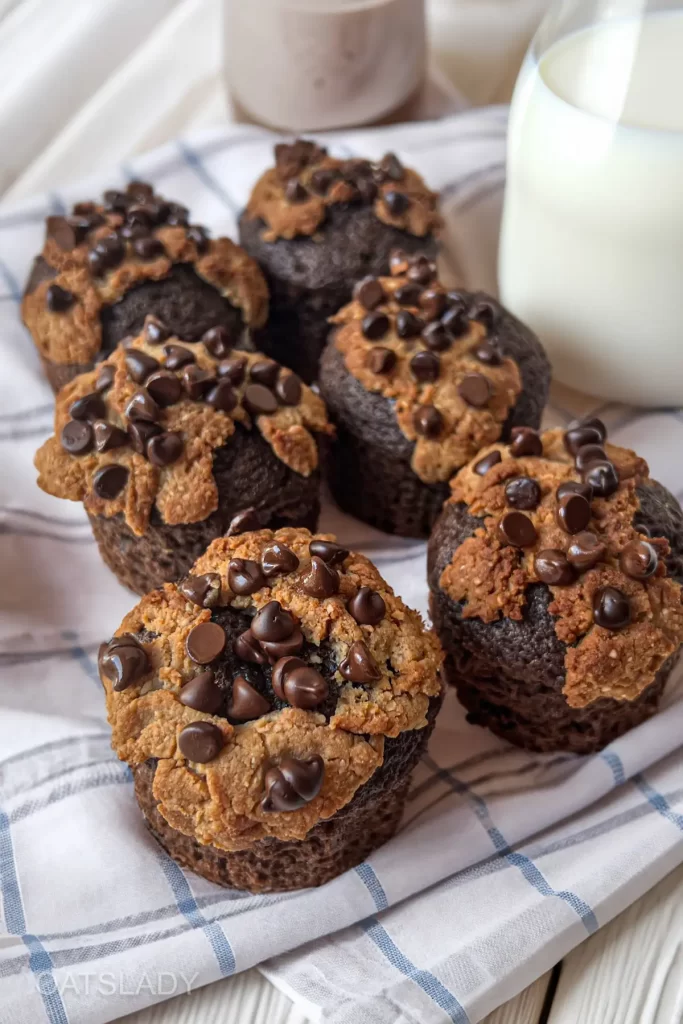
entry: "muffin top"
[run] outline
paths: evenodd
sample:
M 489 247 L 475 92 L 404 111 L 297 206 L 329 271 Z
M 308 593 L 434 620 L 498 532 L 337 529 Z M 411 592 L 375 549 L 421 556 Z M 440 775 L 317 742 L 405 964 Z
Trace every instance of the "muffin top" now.
M 94 370 L 78 376 L 61 390 L 56 400 L 55 433 L 37 452 L 38 485 L 50 495 L 84 502 L 88 513 L 109 517 L 122 513 L 130 529 L 139 537 L 146 531 L 154 506 L 167 525 L 204 521 L 218 506 L 218 491 L 212 470 L 214 451 L 229 443 L 238 425 L 252 430 L 255 426 L 284 465 L 305 477 L 318 469 L 319 455 L 315 434 L 331 434 L 324 403 L 294 373 L 260 354 L 232 350 L 224 327 L 211 328 L 200 343 L 187 344 L 170 334 L 159 320 L 148 316 L 142 334 L 125 342 Z
M 403 166 L 396 156 L 390 152 L 376 165 L 365 159 L 339 159 L 329 156 L 326 149 L 310 141 L 300 139 L 290 144 L 279 144 L 274 147 L 275 165 L 261 176 L 254 187 L 247 206 L 247 216 L 260 219 L 265 223 L 264 240 L 290 239 L 300 236 L 314 236 L 323 225 L 327 208 L 339 204 L 354 204 L 371 206 L 376 217 L 384 223 L 417 236 L 425 236 L 438 230 L 442 222 L 437 210 L 438 195 L 429 190 L 419 174 Z
M 268 311 L 268 290 L 258 265 L 228 238 L 210 239 L 205 227 L 189 224 L 189 211 L 182 205 L 162 199 L 147 182 L 130 182 L 125 192 L 106 191 L 102 203 L 88 202 L 76 203 L 70 216 L 53 216 L 46 218 L 46 243 L 30 277 L 22 305 L 22 315 L 42 354 L 53 362 L 83 364 L 91 362 L 102 347 L 101 309 L 119 301 L 133 287 L 166 277 L 174 264 L 189 264 L 200 278 L 215 288 L 230 304 L 240 310 L 244 323 L 253 329 L 265 323 Z
M 124 620 L 115 637 L 100 649 L 99 662 L 116 753 L 131 765 L 158 758 L 153 789 L 161 813 L 171 826 L 203 843 L 229 850 L 244 849 L 261 838 L 302 839 L 319 820 L 329 818 L 347 803 L 383 762 L 384 738 L 426 726 L 429 700 L 439 694 L 440 648 L 432 633 L 425 629 L 419 615 L 405 606 L 367 558 L 338 546 L 331 535 L 313 535 L 304 529 L 287 528 L 276 531 L 265 530 L 214 540 L 186 580 L 149 593 Z
M 522 621 L 530 585 L 547 584 L 552 596 L 549 610 L 557 638 L 566 645 L 564 693 L 570 707 L 583 707 L 602 697 L 634 701 L 653 681 L 658 670 L 683 642 L 682 585 L 671 576 L 666 564 L 675 565 L 667 539 L 649 536 L 644 526 L 638 526 L 643 492 L 663 490 L 650 479 L 647 463 L 633 452 L 607 443 L 605 425 L 596 418 L 539 434 L 529 428 L 513 429 L 511 445 L 491 445 L 453 478 L 451 503 L 463 503 L 481 525 L 458 546 L 440 578 L 440 587 L 454 601 L 463 603 L 461 616 L 491 622 L 504 617 Z
M 501 308 L 484 296 L 446 289 L 437 279 L 435 264 L 423 255 L 409 257 L 397 250 L 390 259 L 391 277 L 365 278 L 356 285 L 353 300 L 330 319 L 337 327 L 330 343 L 343 357 L 345 367 L 366 390 L 392 400 L 398 426 L 405 437 L 414 444 L 411 460 L 412 471 L 425 483 L 445 482 L 483 447 L 497 440 L 523 387 L 518 363 L 504 354 L 499 335 Z

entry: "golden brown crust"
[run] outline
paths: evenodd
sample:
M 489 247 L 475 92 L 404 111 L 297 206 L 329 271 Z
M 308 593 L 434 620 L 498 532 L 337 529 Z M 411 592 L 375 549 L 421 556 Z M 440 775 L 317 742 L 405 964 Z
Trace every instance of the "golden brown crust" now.
M 324 222 L 327 207 L 340 203 L 362 201 L 357 185 L 359 170 L 375 182 L 365 201 L 370 203 L 377 218 L 384 223 L 419 237 L 438 232 L 442 223 L 437 209 L 438 195 L 429 190 L 419 173 L 397 164 L 403 172 L 397 181 L 382 174 L 382 162 L 373 166 L 363 160 L 344 160 L 333 158 L 318 146 L 299 140 L 290 145 L 276 147 L 277 165 L 263 173 L 255 185 L 247 206 L 247 216 L 262 219 L 266 226 L 263 235 L 265 241 L 315 235 Z M 400 192 L 408 201 L 404 211 L 392 212 L 386 200 L 387 193 Z M 315 180 L 320 171 L 330 175 L 330 184 L 323 194 L 316 190 Z M 297 182 L 304 190 L 301 199 L 289 200 L 285 190 Z
M 522 389 L 520 371 L 515 361 L 505 357 L 499 365 L 484 365 L 471 351 L 487 337 L 487 328 L 477 320 L 470 320 L 464 333 L 453 340 L 448 348 L 434 353 L 440 364 L 439 377 L 433 382 L 419 382 L 411 370 L 410 362 L 417 353 L 430 351 L 421 337 L 404 340 L 397 334 L 396 319 L 400 309 L 421 317 L 425 314 L 419 307 L 399 304 L 393 296 L 396 291 L 410 283 L 406 274 L 377 279 L 387 299 L 372 311 L 386 314 L 390 322 L 390 330 L 376 342 L 364 336 L 362 325 L 368 311 L 357 299 L 343 307 L 330 321 L 338 326 L 332 343 L 343 356 L 346 369 L 369 391 L 378 393 L 394 401 L 397 422 L 406 439 L 415 442 L 411 462 L 412 471 L 425 483 L 445 482 L 481 449 L 500 438 L 504 424 Z M 490 382 L 491 396 L 484 407 L 473 407 L 461 397 L 458 388 L 466 374 L 479 373 Z M 444 427 L 435 439 L 419 435 L 413 422 L 416 409 L 429 405 L 435 407 L 442 416 Z M 370 359 L 379 346 L 395 353 L 396 361 L 389 373 L 374 372 Z M 436 280 L 428 284 L 429 290 L 445 297 L 447 289 Z
M 158 757 L 154 788 L 163 815 L 175 829 L 227 850 L 243 849 L 261 838 L 302 839 L 319 820 L 329 818 L 347 803 L 383 762 L 384 737 L 427 726 L 428 699 L 439 694 L 438 675 L 442 654 L 433 633 L 426 631 L 419 615 L 406 607 L 364 555 L 350 553 L 339 567 L 340 591 L 330 598 L 313 598 L 301 589 L 301 580 L 310 569 L 310 541 L 333 540 L 332 535 L 312 535 L 305 529 L 284 528 L 275 532 L 267 530 L 215 540 L 194 567 L 193 573 L 219 572 L 223 586 L 218 604 L 253 613 L 274 599 L 296 617 L 306 640 L 317 645 L 326 640 L 342 663 L 352 643 L 362 640 L 383 673 L 378 681 L 363 687 L 347 683 L 337 674 L 341 694 L 329 722 L 320 713 L 288 707 L 235 727 L 225 719 L 193 710 L 178 701 L 178 692 L 198 671 L 186 652 L 186 638 L 193 627 L 210 619 L 212 613 L 187 601 L 174 583 L 147 595 L 126 617 L 116 634 L 148 632 L 157 636 L 144 643 L 150 671 L 127 690 L 114 691 L 108 678 L 103 676 L 114 747 L 119 758 L 133 764 Z M 318 754 L 324 759 L 324 783 L 318 796 L 297 811 L 284 813 L 267 811 L 261 806 L 266 770 L 286 755 L 306 759 Z M 273 541 L 287 546 L 301 561 L 291 574 L 271 578 L 269 585 L 248 596 L 235 596 L 227 584 L 227 565 L 232 558 L 258 559 Z M 218 756 L 206 764 L 189 764 L 177 748 L 177 735 L 184 726 L 197 721 L 210 721 L 221 729 L 225 744 Z M 385 600 L 385 616 L 375 625 L 359 625 L 346 606 L 362 585 L 371 587 Z
M 102 307 L 116 303 L 132 288 L 147 281 L 162 280 L 176 263 L 191 264 L 198 276 L 211 285 L 234 306 L 240 308 L 245 323 L 252 328 L 262 327 L 268 316 L 268 292 L 265 280 L 256 262 L 228 238 L 208 239 L 200 246 L 186 227 L 162 225 L 151 230 L 149 235 L 163 243 L 165 254 L 150 260 L 137 259 L 131 244 L 127 243 L 125 257 L 118 265 L 101 276 L 94 275 L 89 264 L 88 253 L 98 241 L 110 235 L 122 226 L 125 216 L 93 204 L 93 212 L 105 221 L 91 230 L 85 240 L 65 251 L 53 237 L 47 236 L 42 252 L 43 259 L 56 271 L 56 275 L 25 294 L 22 303 L 22 318 L 43 357 L 57 364 L 87 364 L 93 361 L 102 346 L 101 313 Z M 54 313 L 47 306 L 47 291 L 55 284 L 74 295 L 74 302 L 67 310 Z
M 108 422 L 127 431 L 131 425 L 125 409 L 133 395 L 146 389 L 131 378 L 126 366 L 126 356 L 137 350 L 159 361 L 164 369 L 166 345 L 184 346 L 192 353 L 194 365 L 215 375 L 219 362 L 202 343 L 185 344 L 173 336 L 162 345 L 149 345 L 144 331 L 125 348 L 120 347 L 94 371 L 80 375 L 63 388 L 56 399 L 55 432 L 35 454 L 35 465 L 38 470 L 38 486 L 53 496 L 84 502 L 88 513 L 110 517 L 122 512 L 131 530 L 140 537 L 146 531 L 154 504 L 165 522 L 170 525 L 203 521 L 217 508 L 218 494 L 213 472 L 213 453 L 231 439 L 236 421 L 249 428 L 256 426 L 279 459 L 301 476 L 308 476 L 318 468 L 319 456 L 316 436 L 332 433 L 323 400 L 303 384 L 298 405 L 278 405 L 272 414 L 251 416 L 243 405 L 251 367 L 266 359 L 259 353 L 235 352 L 235 357 L 245 361 L 245 380 L 234 388 L 237 404 L 228 413 L 216 409 L 202 400 L 191 400 L 184 391 L 178 402 L 161 409 L 158 422 L 164 431 L 180 434 L 183 442 L 181 456 L 169 465 L 158 467 L 128 444 L 102 452 L 92 450 L 83 456 L 67 453 L 60 440 L 63 427 L 71 420 L 69 409 L 76 400 L 93 392 L 103 367 L 115 368 L 114 384 L 103 394 Z M 93 491 L 93 476 L 101 467 L 112 464 L 124 465 L 128 471 L 127 484 L 115 498 L 103 499 Z M 293 375 L 284 367 L 279 375 L 283 379 Z M 182 379 L 181 369 L 173 374 Z
M 630 450 L 604 444 L 606 455 L 618 470 L 620 485 L 612 496 L 592 498 L 590 528 L 606 544 L 605 558 L 568 585 L 550 587 L 553 599 L 549 606 L 558 638 L 568 646 L 565 658 L 566 677 L 563 691 L 571 707 L 582 707 L 601 697 L 633 701 L 651 684 L 659 668 L 683 641 L 683 611 L 681 586 L 665 574 L 664 562 L 660 560 L 657 572 L 643 581 L 626 576 L 619 564 L 619 554 L 630 541 L 648 539 L 633 527 L 634 517 L 640 506 L 636 488 L 650 477 L 646 462 Z M 488 623 L 502 616 L 522 620 L 528 585 L 540 582 L 533 563 L 536 553 L 544 549 L 567 550 L 572 538 L 556 523 L 556 489 L 563 482 L 581 480 L 563 443 L 561 430 L 549 430 L 542 435 L 543 456 L 513 457 L 507 445 L 491 445 L 452 480 L 452 503 L 466 503 L 470 515 L 484 519 L 484 525 L 458 547 L 440 579 L 440 586 L 455 602 L 464 602 L 463 618 L 477 617 Z M 496 527 L 506 509 L 505 482 L 519 476 L 529 476 L 541 486 L 541 504 L 525 512 L 538 533 L 535 545 L 522 549 L 503 543 Z M 617 632 L 594 623 L 593 598 L 599 587 L 615 587 L 628 598 L 631 610 L 631 623 Z M 491 451 L 499 451 L 503 459 L 481 476 L 474 467 Z M 661 559 L 668 554 L 668 544 L 657 541 Z

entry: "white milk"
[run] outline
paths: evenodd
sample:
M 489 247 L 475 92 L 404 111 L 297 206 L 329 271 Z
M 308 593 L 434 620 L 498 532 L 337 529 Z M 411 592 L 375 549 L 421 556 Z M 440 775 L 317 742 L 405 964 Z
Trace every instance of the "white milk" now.
M 537 331 L 547 349 L 557 379 L 576 388 L 613 399 L 648 405 L 683 405 L 683 10 L 649 14 L 642 20 L 622 20 L 582 30 L 552 45 L 538 64 L 528 57 L 513 98 L 508 153 L 508 175 L 499 263 L 501 295 L 505 304 Z

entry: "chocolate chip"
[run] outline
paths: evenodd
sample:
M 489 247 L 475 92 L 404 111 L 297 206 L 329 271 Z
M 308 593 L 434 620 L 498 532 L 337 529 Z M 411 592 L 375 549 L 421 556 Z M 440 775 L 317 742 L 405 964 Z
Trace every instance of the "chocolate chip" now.
M 564 482 L 559 485 L 556 491 L 557 500 L 559 501 L 567 494 L 574 493 L 582 495 L 589 502 L 592 500 L 593 492 L 591 485 L 577 481 L 570 480 Z
M 87 421 L 70 420 L 62 429 L 60 438 L 63 449 L 73 455 L 81 455 L 90 451 L 93 446 L 93 429 Z
M 313 172 L 310 179 L 310 186 L 315 193 L 321 196 L 326 195 L 331 185 L 338 177 L 336 170 L 328 168 L 320 168 Z
M 110 189 L 104 192 L 103 198 L 105 209 L 115 212 L 124 213 L 132 201 L 132 197 L 119 190 Z
M 66 218 L 62 216 L 49 216 L 46 220 L 46 238 L 52 240 L 64 251 L 70 251 L 76 247 L 77 243 L 76 231 Z
M 147 655 L 144 649 L 130 633 L 123 636 L 114 638 L 105 648 L 100 658 L 100 670 L 112 684 L 112 688 L 119 692 L 127 688 L 147 673 L 149 666 Z
M 150 261 L 165 256 L 166 252 L 162 242 L 158 239 L 152 236 L 136 238 L 132 244 L 133 250 L 136 256 L 143 261 Z
M 226 633 L 220 624 L 211 621 L 207 621 L 199 624 L 189 631 L 186 641 L 186 651 L 191 660 L 199 664 L 208 664 L 213 661 L 223 652 L 226 641 Z
M 513 511 L 505 514 L 500 521 L 498 526 L 499 534 L 503 542 L 519 548 L 531 547 L 537 541 L 537 532 L 532 522 L 523 512 Z
M 216 683 L 213 671 L 209 669 L 200 673 L 183 686 L 178 695 L 179 699 L 182 704 L 200 712 L 208 714 L 216 714 L 223 702 L 223 692 Z
M 401 306 L 419 306 L 422 293 L 422 289 L 417 283 L 407 283 L 402 285 L 393 292 L 393 297 Z
M 92 421 L 106 418 L 107 411 L 105 403 L 100 394 L 96 393 L 90 393 L 76 400 L 69 408 L 69 413 L 72 418 L 76 420 L 85 420 Z
M 281 403 L 288 406 L 295 406 L 300 402 L 302 391 L 302 386 L 300 378 L 293 372 L 280 374 L 274 388 L 276 396 Z
M 299 565 L 299 560 L 295 553 L 285 545 L 277 542 L 264 549 L 261 559 L 261 567 L 265 576 L 268 577 L 287 574 L 296 570 Z
M 129 182 L 126 188 L 126 194 L 130 196 L 137 202 L 145 202 L 154 199 L 154 190 L 152 185 L 146 182 L 139 180 L 134 180 Z
M 250 721 L 255 720 L 268 713 L 271 709 L 269 702 L 242 676 L 238 675 L 233 682 L 232 691 L 227 710 L 228 717 L 240 721 Z
M 93 424 L 95 447 L 98 452 L 105 452 L 128 444 L 128 434 L 120 428 L 103 420 L 97 420 Z
M 579 448 L 587 444 L 595 444 L 602 445 L 606 439 L 607 431 L 603 421 L 595 418 L 576 420 L 569 424 L 564 435 L 564 445 L 571 454 L 576 454 Z
M 477 321 L 481 323 L 488 328 L 492 327 L 496 319 L 496 312 L 492 304 L 486 300 L 479 300 L 471 307 L 468 314 L 470 319 Z
M 235 594 L 241 596 L 250 595 L 267 585 L 259 563 L 253 560 L 238 558 L 234 558 L 229 562 L 227 579 L 229 587 Z
M 601 444 L 592 443 L 581 446 L 577 451 L 575 455 L 575 465 L 577 470 L 581 472 L 589 465 L 594 462 L 610 462 Z
M 163 351 L 165 355 L 165 367 L 170 370 L 175 370 L 187 365 L 195 362 L 195 356 L 190 350 L 181 346 L 173 344 L 164 345 Z
M 189 398 L 195 401 L 199 401 L 212 389 L 216 382 L 216 379 L 212 373 L 195 364 L 184 366 L 181 375 L 181 380 L 182 386 Z
M 277 401 L 273 392 L 263 385 L 259 384 L 249 384 L 246 389 L 243 398 L 243 403 L 248 412 L 253 416 L 260 415 L 269 415 L 273 413 L 277 410 Z
M 423 351 L 419 351 L 410 360 L 410 369 L 416 380 L 422 383 L 432 382 L 439 378 L 440 371 L 440 361 L 438 356 L 431 352 Z
M 187 577 L 178 584 L 178 591 L 190 602 L 202 608 L 212 608 L 217 604 L 221 594 L 221 581 L 219 573 L 208 573 L 200 575 L 191 575 Z
M 283 608 L 278 601 L 270 601 L 257 612 L 251 623 L 251 632 L 258 641 L 279 642 L 291 636 L 295 629 L 296 623 L 290 612 Z
M 608 497 L 617 491 L 619 484 L 619 477 L 615 467 L 610 461 L 601 461 L 589 464 L 582 473 L 582 478 L 584 482 L 590 484 L 593 490 L 593 494 L 598 497 Z
M 383 313 L 371 312 L 363 318 L 361 327 L 363 334 L 368 340 L 375 341 L 383 337 L 389 329 L 390 325 L 389 318 Z
M 225 536 L 232 536 L 251 531 L 260 529 L 263 524 L 260 516 L 253 506 L 240 511 L 233 516 L 226 532 Z
M 167 210 L 165 219 L 167 224 L 171 226 L 176 226 L 187 227 L 189 219 L 189 210 L 181 204 L 173 202 L 167 204 Z
M 452 338 L 458 338 L 467 333 L 469 327 L 469 323 L 466 315 L 463 309 L 453 306 L 442 317 L 441 322 Z
M 580 572 L 588 571 L 596 564 L 604 559 L 606 552 L 606 545 L 593 533 L 589 531 L 583 531 L 574 536 L 567 550 L 567 558 L 571 565 Z
M 171 333 L 167 327 L 161 321 L 149 315 L 146 319 L 143 332 L 146 341 L 150 344 L 154 345 L 161 344 L 169 338 Z
M 426 255 L 417 255 L 410 258 L 410 264 L 408 268 L 407 275 L 410 281 L 425 285 L 430 283 L 434 278 L 436 274 L 436 266 Z
M 396 333 L 403 339 L 409 339 L 417 337 L 421 334 L 425 327 L 424 321 L 408 310 L 403 309 L 398 312 L 396 319 Z
M 191 723 L 183 728 L 179 733 L 177 742 L 179 751 L 187 760 L 197 763 L 206 763 L 214 760 L 224 745 L 224 738 L 221 729 L 213 723 L 205 721 Z
M 518 426 L 512 428 L 510 434 L 510 452 L 514 457 L 531 456 L 541 456 L 543 453 L 543 445 L 540 437 L 537 431 L 529 427 Z
M 313 556 L 309 572 L 304 576 L 301 582 L 302 588 L 308 595 L 320 599 L 329 597 L 337 593 L 339 589 L 339 577 L 337 572 L 332 568 L 319 556 Z
M 582 495 L 570 493 L 561 498 L 556 508 L 556 518 L 558 523 L 564 531 L 572 535 L 584 531 L 590 521 L 591 515 L 591 505 Z
M 373 310 L 384 301 L 386 297 L 380 281 L 376 277 L 368 276 L 358 282 L 354 287 L 353 296 L 366 310 Z
M 75 297 L 73 293 L 56 284 L 49 286 L 46 292 L 46 304 L 49 311 L 57 313 L 61 313 L 67 311 L 75 303 Z
M 109 364 L 101 368 L 96 379 L 95 388 L 97 392 L 103 392 L 108 390 L 113 385 L 115 376 L 115 368 Z
M 392 216 L 400 216 L 408 210 L 411 204 L 410 198 L 403 193 L 395 190 L 389 190 L 383 193 L 383 199 L 386 206 Z
M 322 559 L 327 565 L 332 566 L 340 565 L 349 555 L 349 550 L 331 541 L 319 540 L 315 540 L 309 543 L 309 552 L 311 556 L 316 556 Z
M 621 550 L 619 557 L 619 563 L 622 570 L 625 574 L 634 579 L 643 580 L 654 574 L 658 566 L 658 554 L 656 548 L 649 542 L 642 540 L 632 540 Z
M 111 500 L 117 497 L 125 486 L 128 478 L 128 469 L 124 466 L 116 464 L 111 464 L 98 469 L 93 476 L 93 489 L 96 495 L 105 500 Z
M 535 554 L 534 565 L 535 573 L 541 582 L 555 586 L 565 586 L 574 582 L 575 574 L 563 551 L 556 549 L 544 549 Z
M 158 360 L 142 351 L 135 349 L 129 349 L 125 356 L 125 364 L 129 374 L 136 383 L 143 384 L 149 375 L 159 369 L 160 365 Z
M 293 706 L 305 710 L 312 710 L 325 701 L 329 693 L 328 684 L 322 675 L 313 667 L 305 664 L 292 664 L 300 659 L 286 658 L 284 670 L 281 674 L 283 699 Z
M 597 589 L 593 597 L 593 616 L 595 624 L 610 630 L 619 630 L 628 626 L 631 620 L 631 608 L 627 596 L 619 589 L 609 586 L 605 586 Z
M 378 347 L 373 349 L 368 353 L 367 366 L 374 374 L 388 374 L 395 367 L 397 360 L 396 354 L 393 350 L 382 347 Z
M 296 179 L 292 179 L 285 185 L 284 194 L 287 201 L 294 204 L 304 202 L 309 198 L 309 194 L 305 187 Z
M 348 603 L 348 610 L 358 624 L 375 625 L 381 621 L 386 611 L 386 605 L 380 594 L 364 585 Z
M 413 415 L 413 424 L 416 431 L 420 435 L 430 439 L 434 439 L 440 435 L 443 429 L 444 425 L 443 417 L 437 408 L 432 405 L 422 405 L 417 407 Z
M 503 355 L 497 345 L 490 341 L 485 340 L 475 345 L 471 351 L 474 356 L 481 362 L 487 365 L 493 366 L 497 366 L 501 364 L 503 360 Z
M 190 225 L 186 231 L 186 237 L 189 241 L 194 243 L 199 254 L 202 255 L 208 251 L 210 243 L 210 239 L 206 228 L 200 225 Z
M 239 386 L 243 382 L 246 371 L 246 358 L 238 356 L 237 355 L 220 362 L 217 368 L 217 374 L 220 379 L 226 379 L 235 386 Z
M 152 464 L 158 467 L 164 467 L 178 461 L 184 449 L 184 444 L 181 436 L 174 432 L 163 432 L 149 439 L 146 451 L 147 457 Z
M 488 378 L 481 374 L 476 372 L 466 373 L 458 385 L 458 393 L 463 400 L 469 405 L 476 408 L 481 408 L 486 406 L 491 398 L 492 390 L 491 383 Z
M 145 390 L 141 389 L 134 394 L 126 407 L 125 413 L 130 420 L 152 422 L 156 422 L 160 415 L 160 411 L 159 407 L 149 394 Z
M 182 390 L 180 381 L 174 374 L 167 370 L 162 370 L 151 375 L 146 382 L 146 389 L 156 403 L 163 408 L 174 404 L 181 398 Z
M 352 682 L 365 684 L 381 679 L 381 673 L 366 645 L 360 641 L 356 641 L 350 647 L 347 656 L 339 666 L 339 671 L 344 678 Z
M 422 333 L 422 337 L 426 346 L 433 351 L 444 351 L 450 348 L 452 343 L 452 338 L 441 322 L 434 322 L 426 326 Z
M 279 376 L 281 368 L 279 364 L 271 360 L 264 360 L 252 364 L 250 368 L 249 375 L 251 380 L 268 388 L 273 388 Z
M 306 663 L 299 658 L 291 655 L 280 657 L 273 667 L 271 681 L 274 693 L 282 700 L 285 700 L 284 683 L 286 673 L 297 668 L 306 667 Z
M 300 628 L 296 627 L 291 635 L 283 640 L 277 641 L 261 641 L 260 645 L 263 651 L 267 656 L 271 664 L 286 656 L 290 656 L 298 653 L 304 645 L 304 639 L 303 634 Z
M 298 810 L 317 796 L 321 789 L 324 776 L 324 762 L 318 754 L 306 760 L 289 757 L 282 759 L 278 767 L 270 767 L 264 777 L 265 793 L 260 806 L 264 811 L 291 812 Z
M 258 641 L 249 629 L 238 636 L 233 643 L 233 650 L 236 655 L 243 660 L 253 663 L 260 664 L 265 664 L 267 658 Z
M 217 359 L 221 359 L 227 357 L 233 348 L 233 345 L 230 334 L 224 325 L 216 325 L 208 330 L 202 335 L 201 340 L 209 353 Z
M 161 428 L 158 424 L 141 421 L 137 422 L 133 422 L 128 424 L 128 433 L 132 445 L 135 451 L 140 454 L 145 455 L 147 450 L 147 444 L 151 438 L 161 433 Z
M 400 161 L 395 154 L 390 152 L 383 157 L 379 164 L 379 168 L 384 178 L 397 182 L 402 180 L 405 174 L 404 168 Z
M 443 292 L 433 289 L 429 289 L 422 291 L 419 299 L 419 303 L 424 316 L 430 321 L 438 320 L 445 311 L 447 301 Z
M 207 403 L 217 410 L 222 411 L 227 413 L 233 410 L 237 404 L 237 395 L 229 381 L 225 380 L 221 380 L 208 392 L 206 399 Z
M 510 479 L 506 484 L 505 489 L 505 493 L 507 504 L 514 508 L 524 510 L 532 510 L 536 508 L 540 502 L 541 498 L 541 490 L 538 482 L 531 478 L 525 476 L 521 476 Z
M 98 277 L 102 276 L 109 270 L 113 269 L 121 263 L 125 255 L 125 249 L 123 244 L 116 234 L 112 234 L 99 239 L 88 253 L 88 263 L 93 274 Z
M 486 474 L 489 470 L 502 461 L 501 451 L 495 450 L 485 456 L 476 463 L 473 468 L 475 473 L 482 476 Z

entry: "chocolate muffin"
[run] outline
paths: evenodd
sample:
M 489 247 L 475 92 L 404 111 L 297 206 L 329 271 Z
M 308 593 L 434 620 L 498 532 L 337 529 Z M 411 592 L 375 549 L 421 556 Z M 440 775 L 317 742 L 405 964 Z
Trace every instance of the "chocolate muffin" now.
M 213 539 L 225 533 L 265 526 L 303 525 L 315 529 L 319 512 L 320 446 L 332 431 L 322 399 L 299 381 L 299 377 L 258 353 L 234 352 L 219 360 L 205 342 L 188 344 L 171 335 L 159 321 L 149 316 L 141 334 L 118 347 L 96 370 L 80 375 L 60 391 L 56 405 L 55 434 L 38 450 L 35 460 L 40 488 L 55 496 L 84 502 L 103 559 L 123 584 L 140 594 L 184 576 Z
M 330 319 L 336 326 L 321 361 L 320 388 L 339 434 L 331 455 L 328 478 L 336 501 L 346 511 L 384 531 L 414 537 L 427 536 L 449 492 L 448 482 L 455 472 L 485 446 L 499 439 L 508 440 L 516 424 L 538 426 L 549 389 L 550 369 L 545 353 L 535 336 L 499 304 L 482 293 L 447 290 L 437 279 L 435 265 L 425 256 L 395 252 L 391 259 L 391 277 L 365 277 L 356 286 L 353 300 Z
M 429 542 L 429 578 L 432 618 L 446 652 L 445 679 L 454 686 L 471 722 L 488 728 L 519 746 L 538 751 L 565 750 L 583 754 L 595 752 L 654 713 L 683 641 L 683 514 L 677 500 L 649 475 L 647 464 L 633 452 L 606 443 L 606 429 L 600 420 L 590 419 L 539 435 L 531 430 L 519 431 L 510 446 L 491 445 L 453 479 L 451 500 L 445 505 Z
M 270 290 L 271 308 L 268 334 L 261 346 L 278 361 L 293 368 L 307 383 L 316 380 L 319 360 L 327 337 L 327 319 L 350 299 L 354 283 L 365 275 L 387 273 L 390 252 L 396 247 L 436 255 L 438 233 L 441 223 L 437 210 L 437 198 L 415 171 L 405 168 L 394 154 L 387 154 L 377 165 L 363 159 L 339 160 L 328 155 L 326 150 L 311 142 L 302 140 L 275 146 L 275 166 L 264 173 L 255 186 L 239 225 L 241 244 L 263 269 Z
M 366 558 L 341 548 L 330 535 L 314 535 L 303 529 L 284 528 L 274 532 L 265 530 L 215 540 L 184 580 L 148 594 L 125 618 L 115 637 L 100 649 L 99 663 L 116 754 L 133 768 L 136 796 L 152 833 L 168 853 L 183 866 L 223 886 L 258 892 L 285 891 L 323 884 L 364 859 L 395 832 L 402 814 L 411 772 L 424 748 L 441 700 L 438 676 L 441 654 L 436 638 L 426 631 L 418 614 L 405 607 Z
M 206 228 L 189 224 L 189 211 L 179 204 L 162 199 L 147 182 L 130 182 L 125 192 L 107 191 L 102 203 L 84 202 L 75 205 L 71 215 L 47 217 L 44 249 L 36 259 L 24 293 L 21 315 L 37 346 L 48 379 L 55 391 L 90 368 L 126 337 L 139 334 L 149 313 L 162 320 L 169 332 L 193 343 L 203 338 L 218 356 L 238 342 L 249 348 L 250 334 L 266 323 L 269 297 L 263 276 L 254 262 L 228 238 L 210 239 Z

